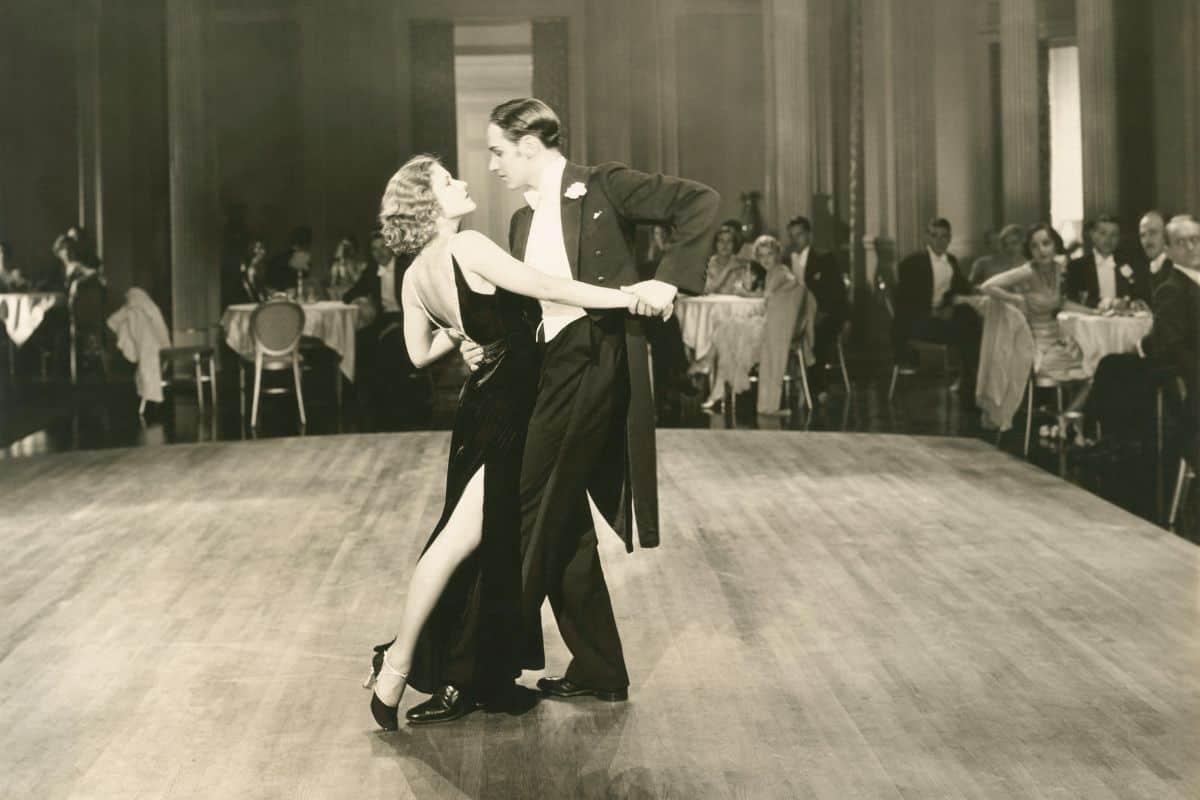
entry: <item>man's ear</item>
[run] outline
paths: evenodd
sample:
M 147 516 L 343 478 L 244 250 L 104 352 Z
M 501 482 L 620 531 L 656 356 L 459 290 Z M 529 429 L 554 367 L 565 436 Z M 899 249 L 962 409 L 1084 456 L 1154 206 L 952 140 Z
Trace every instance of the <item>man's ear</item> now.
M 538 154 L 544 147 L 539 139 L 535 136 L 531 134 L 525 134 L 517 141 L 517 149 L 519 154 L 526 158 L 531 158 Z

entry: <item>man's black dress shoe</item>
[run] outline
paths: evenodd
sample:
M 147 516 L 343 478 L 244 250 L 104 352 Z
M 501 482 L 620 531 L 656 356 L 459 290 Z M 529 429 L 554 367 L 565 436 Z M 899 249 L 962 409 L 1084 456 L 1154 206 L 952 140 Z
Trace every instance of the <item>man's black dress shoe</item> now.
M 417 725 L 441 723 L 456 720 L 472 712 L 478 707 L 475 699 L 462 692 L 454 685 L 446 685 L 437 690 L 430 699 L 409 709 L 404 715 L 410 724 Z
M 582 696 L 594 696 L 602 701 L 613 702 L 627 701 L 628 697 L 628 689 L 600 689 L 584 687 L 574 683 L 565 678 L 542 678 L 537 681 L 537 688 L 551 697 L 568 698 Z

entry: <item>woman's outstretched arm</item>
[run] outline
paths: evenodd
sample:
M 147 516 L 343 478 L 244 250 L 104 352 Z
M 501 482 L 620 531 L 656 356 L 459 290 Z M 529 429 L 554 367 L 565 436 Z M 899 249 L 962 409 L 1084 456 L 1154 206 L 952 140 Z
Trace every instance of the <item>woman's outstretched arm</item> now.
M 514 258 L 484 235 L 474 231 L 462 231 L 455 235 L 451 245 L 452 252 L 462 268 L 467 269 L 494 285 L 513 293 L 537 299 L 585 308 L 602 309 L 633 308 L 636 298 L 619 290 L 600 287 L 574 280 L 549 276 Z

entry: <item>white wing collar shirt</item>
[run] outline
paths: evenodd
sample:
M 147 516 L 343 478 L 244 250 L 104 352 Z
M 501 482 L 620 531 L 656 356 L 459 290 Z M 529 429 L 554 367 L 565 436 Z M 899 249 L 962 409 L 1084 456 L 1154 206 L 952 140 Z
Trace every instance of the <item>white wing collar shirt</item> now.
M 1113 298 L 1117 296 L 1116 279 L 1116 266 L 1114 255 L 1105 256 L 1097 252 L 1094 257 L 1099 289 L 1099 299 Z
M 553 277 L 571 279 L 572 275 L 563 236 L 561 210 L 562 194 L 561 184 L 566 162 L 565 157 L 558 156 L 547 165 L 540 178 L 537 190 L 526 192 L 525 197 L 533 212 L 524 260 L 528 266 Z M 570 323 L 586 314 L 582 308 L 541 300 L 540 303 L 543 317 L 540 328 L 545 341 L 549 342 Z
M 793 274 L 801 283 L 805 283 L 807 262 L 811 248 L 811 246 L 806 246 L 803 250 L 797 253 L 794 252 L 791 257 L 791 263 Z
M 940 307 L 947 292 L 951 288 L 954 268 L 945 254 L 937 255 L 932 249 L 927 247 L 932 269 L 932 282 L 933 288 L 931 302 L 931 306 L 935 311 Z

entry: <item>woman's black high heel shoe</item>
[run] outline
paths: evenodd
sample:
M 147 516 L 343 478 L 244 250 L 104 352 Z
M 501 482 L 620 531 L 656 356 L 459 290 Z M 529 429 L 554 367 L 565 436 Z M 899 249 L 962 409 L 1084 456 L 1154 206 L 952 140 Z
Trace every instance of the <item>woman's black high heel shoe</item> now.
M 398 715 L 399 701 L 403 696 L 406 683 L 407 675 L 396 670 L 389 664 L 386 657 L 387 651 L 395 640 L 375 648 L 375 653 L 372 659 L 372 672 L 368 679 L 366 688 L 373 689 L 381 672 L 385 671 L 389 674 L 399 676 L 402 680 L 400 695 L 395 706 L 386 705 L 373 690 L 370 707 L 373 716 L 379 726 L 386 731 L 393 731 L 398 730 Z

